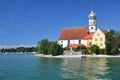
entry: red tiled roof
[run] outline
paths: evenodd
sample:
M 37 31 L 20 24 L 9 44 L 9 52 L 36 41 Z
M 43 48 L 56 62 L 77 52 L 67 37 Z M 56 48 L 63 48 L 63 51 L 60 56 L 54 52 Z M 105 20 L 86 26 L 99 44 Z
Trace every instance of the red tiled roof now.
M 106 33 L 110 31 L 106 30 L 102 30 L 102 32 L 106 34 Z
M 76 39 L 80 39 L 86 36 L 87 34 L 88 36 L 88 31 L 87 33 L 88 28 L 86 27 L 75 27 L 71 28 L 63 28 L 60 35 L 59 40 L 63 40 Z
M 67 28 L 63 28 L 60 35 L 59 40 L 64 40 L 77 39 L 92 39 L 92 34 L 93 36 L 94 32 L 89 32 L 88 34 L 88 30 L 87 26 L 83 26 L 81 27 L 77 27 Z M 110 32 L 107 30 L 102 30 L 103 34 L 104 33 Z
M 92 35 L 87 35 L 82 39 L 92 39 Z

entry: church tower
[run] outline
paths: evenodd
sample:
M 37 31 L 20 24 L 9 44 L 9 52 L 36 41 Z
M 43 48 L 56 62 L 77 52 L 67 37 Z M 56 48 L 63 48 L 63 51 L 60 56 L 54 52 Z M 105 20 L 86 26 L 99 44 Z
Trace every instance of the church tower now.
M 88 30 L 90 32 L 95 32 L 97 30 L 96 21 L 96 15 L 93 11 L 93 9 L 88 16 L 89 21 Z

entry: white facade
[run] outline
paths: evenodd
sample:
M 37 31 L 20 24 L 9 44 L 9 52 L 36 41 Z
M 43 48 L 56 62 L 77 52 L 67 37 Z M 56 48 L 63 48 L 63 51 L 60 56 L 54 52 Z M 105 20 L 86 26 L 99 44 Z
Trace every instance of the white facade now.
M 60 45 L 64 48 L 68 46 L 70 44 L 81 44 L 81 41 L 83 40 L 59 40 L 58 43 Z
M 68 40 L 59 40 L 58 43 L 60 45 L 64 48 L 67 47 L 68 43 Z

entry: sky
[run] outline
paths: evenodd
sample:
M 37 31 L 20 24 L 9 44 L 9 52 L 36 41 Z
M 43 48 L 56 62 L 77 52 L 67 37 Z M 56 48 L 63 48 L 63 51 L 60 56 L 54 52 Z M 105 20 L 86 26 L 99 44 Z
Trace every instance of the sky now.
M 120 30 L 120 4 L 119 6 L 120 0 L 0 0 L 0 46 L 5 46 L 32 45 L 36 45 L 38 41 L 39 41 L 42 39 L 47 38 L 50 40 L 58 40 L 60 33 L 62 28 L 66 27 L 81 26 L 88 26 L 88 15 L 92 9 L 93 9 L 95 13 L 97 16 L 97 26 L 101 29 L 111 29 Z

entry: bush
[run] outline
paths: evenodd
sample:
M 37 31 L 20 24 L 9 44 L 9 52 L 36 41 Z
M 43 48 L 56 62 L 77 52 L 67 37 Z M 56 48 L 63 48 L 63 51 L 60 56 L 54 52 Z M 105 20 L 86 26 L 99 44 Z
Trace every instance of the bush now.
M 86 49 L 82 49 L 82 54 L 90 54 L 88 50 Z
M 51 42 L 47 39 L 42 39 L 42 40 L 38 42 L 37 49 L 38 49 L 38 53 L 44 54 L 48 54 L 48 52 Z
M 59 55 L 63 53 L 63 50 L 61 46 L 55 41 L 53 42 L 48 40 L 48 39 L 44 39 L 40 41 L 39 40 L 37 47 L 38 53 L 45 54 L 45 55 L 50 54 L 55 55 Z
M 50 46 L 48 51 L 50 55 L 51 53 L 53 56 L 57 55 L 61 55 L 63 52 L 63 50 L 59 44 L 56 43 L 58 42 L 52 42 Z
M 65 50 L 70 50 L 70 46 L 68 46 L 63 49 Z
M 106 54 L 105 51 L 105 49 L 100 49 L 99 52 L 99 54 Z
M 90 48 L 91 55 L 92 54 L 99 54 L 99 46 L 95 45 L 92 45 Z

